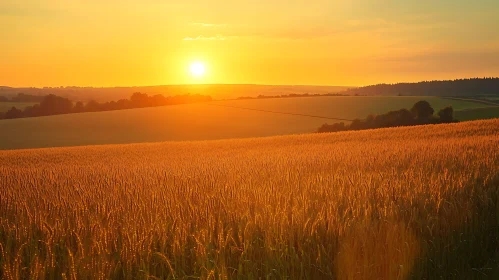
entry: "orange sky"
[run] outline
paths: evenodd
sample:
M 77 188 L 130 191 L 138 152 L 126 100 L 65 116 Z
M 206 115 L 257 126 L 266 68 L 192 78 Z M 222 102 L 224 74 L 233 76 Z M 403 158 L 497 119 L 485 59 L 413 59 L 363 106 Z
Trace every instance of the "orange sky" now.
M 15 86 L 118 86 L 205 83 L 307 84 L 326 85 L 364 85 L 373 83 L 492 76 L 499 76 L 499 30 L 498 25 L 499 1 L 487 0 L 476 1 L 450 0 L 435 1 L 425 0 L 394 1 L 368 0 L 347 1 L 325 0 L 272 0 L 209 1 L 193 0 L 176 1 L 164 0 L 121 1 L 73 0 L 1 0 L 0 8 L 0 85 Z M 194 78 L 188 73 L 189 64 L 195 61 L 205 62 L 207 73 L 204 78 Z

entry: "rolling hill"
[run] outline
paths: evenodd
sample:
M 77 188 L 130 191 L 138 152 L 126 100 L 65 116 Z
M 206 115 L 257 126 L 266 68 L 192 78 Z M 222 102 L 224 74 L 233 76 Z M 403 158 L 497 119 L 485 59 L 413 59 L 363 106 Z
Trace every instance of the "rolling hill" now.
M 468 101 L 443 99 L 436 97 L 400 97 L 362 96 L 356 97 L 338 96 L 336 97 L 318 97 L 251 100 L 231 100 L 206 103 L 103 112 L 61 115 L 0 121 L 0 130 L 4 136 L 0 140 L 0 149 L 37 148 L 48 147 L 149 142 L 195 140 L 205 140 L 256 137 L 308 133 L 315 132 L 322 124 L 336 122 L 335 118 L 347 119 L 364 118 L 370 113 L 382 113 L 403 108 L 409 108 L 416 102 L 423 99 L 429 101 L 436 110 L 451 104 L 457 110 L 481 107 L 486 105 Z

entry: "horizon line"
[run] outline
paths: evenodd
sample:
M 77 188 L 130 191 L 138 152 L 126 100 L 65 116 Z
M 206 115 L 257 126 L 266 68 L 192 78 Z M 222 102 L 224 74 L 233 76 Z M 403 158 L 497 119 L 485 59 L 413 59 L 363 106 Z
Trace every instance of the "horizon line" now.
M 74 85 L 58 86 L 18 86 L 0 85 L 0 88 L 27 89 L 47 89 L 70 88 L 94 88 L 99 89 L 122 88 L 154 87 L 184 86 L 287 86 L 308 87 L 306 86 L 315 87 L 336 87 L 353 88 L 357 88 L 375 85 L 380 85 L 385 84 L 390 85 L 410 83 L 432 82 L 453 81 L 459 80 L 482 79 L 499 79 L 499 76 L 495 77 L 493 76 L 487 77 L 482 77 L 461 78 L 449 79 L 421 80 L 413 82 L 405 81 L 401 81 L 392 83 L 386 82 L 381 82 L 369 84 L 352 86 L 354 85 L 338 85 L 302 84 L 287 84 L 243 83 L 208 83 L 202 84 L 198 83 L 188 84 L 189 83 L 181 84 L 168 84 L 148 85 L 118 86 L 78 86 Z

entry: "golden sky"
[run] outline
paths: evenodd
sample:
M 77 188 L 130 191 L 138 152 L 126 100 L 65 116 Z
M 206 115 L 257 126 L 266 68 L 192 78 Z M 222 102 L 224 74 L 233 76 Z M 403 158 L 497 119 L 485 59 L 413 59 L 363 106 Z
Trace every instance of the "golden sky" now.
M 491 76 L 499 76 L 499 0 L 466 1 L 462 0 L 396 0 L 391 1 L 371 0 L 338 1 L 334 0 L 213 0 L 209 1 L 193 0 L 44 0 L 0 0 L 0 85 L 15 86 L 121 86 L 199 83 L 229 83 L 343 85 L 364 85 L 376 83 Z M 203 62 L 206 67 L 206 76 L 197 79 L 189 74 L 189 65 L 197 61 Z

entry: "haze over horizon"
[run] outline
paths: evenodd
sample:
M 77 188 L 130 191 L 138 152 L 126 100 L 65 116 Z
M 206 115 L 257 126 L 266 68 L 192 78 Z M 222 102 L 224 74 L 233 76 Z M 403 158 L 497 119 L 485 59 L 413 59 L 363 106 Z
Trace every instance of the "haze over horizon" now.
M 293 1 L 243 1 L 231 2 L 216 0 L 209 3 L 199 0 L 192 0 L 172 3 L 154 0 L 120 2 L 115 0 L 104 3 L 94 0 L 85 1 L 37 0 L 5 0 L 0 3 L 0 27 L 0 54 L 0 84 L 13 87 L 78 86 L 99 87 L 198 84 L 320 85 L 357 86 L 381 83 L 412 82 L 431 80 L 499 76 L 499 31 L 495 14 L 499 9 L 499 1 L 419 1 L 373 1 L 361 0 L 350 3 L 321 0 L 310 3 L 303 0 Z
M 346 87 L 344 88 L 353 87 L 357 87 L 359 86 L 339 85 L 332 85 L 324 84 L 326 85 L 308 84 L 268 84 L 246 83 L 233 83 L 235 84 L 227 83 L 208 83 L 204 84 L 198 83 L 188 83 L 184 84 L 156 84 L 146 85 L 148 84 L 140 85 L 118 85 L 102 86 L 80 85 L 73 85 L 39 86 L 14 86 L 4 85 L 0 84 L 0 87 L 19 88 L 73 88 L 71 87 L 80 88 L 122 88 L 145 87 L 174 87 L 193 86 L 197 87 L 210 86 L 266 86 L 287 87 L 285 86 L 294 87 Z M 368 86 L 366 85 L 360 85 L 363 86 Z
M 132 85 L 113 85 L 103 86 L 81 85 L 66 85 L 44 86 L 12 86 L 0 84 L 0 87 L 17 88 L 37 88 L 41 89 L 46 88 L 122 88 L 163 87 L 199 87 L 222 86 L 262 86 L 273 87 L 271 86 L 280 87 L 320 87 L 326 88 L 330 87 L 345 88 L 357 88 L 375 85 L 386 84 L 394 84 L 415 83 L 431 81 L 449 81 L 467 79 L 476 79 L 489 78 L 498 79 L 499 77 L 489 76 L 491 77 L 460 77 L 445 79 L 421 80 L 413 81 L 377 82 L 370 84 L 354 85 L 356 86 L 339 84 L 272 84 L 250 83 L 196 83 L 174 84 L 154 84 Z

